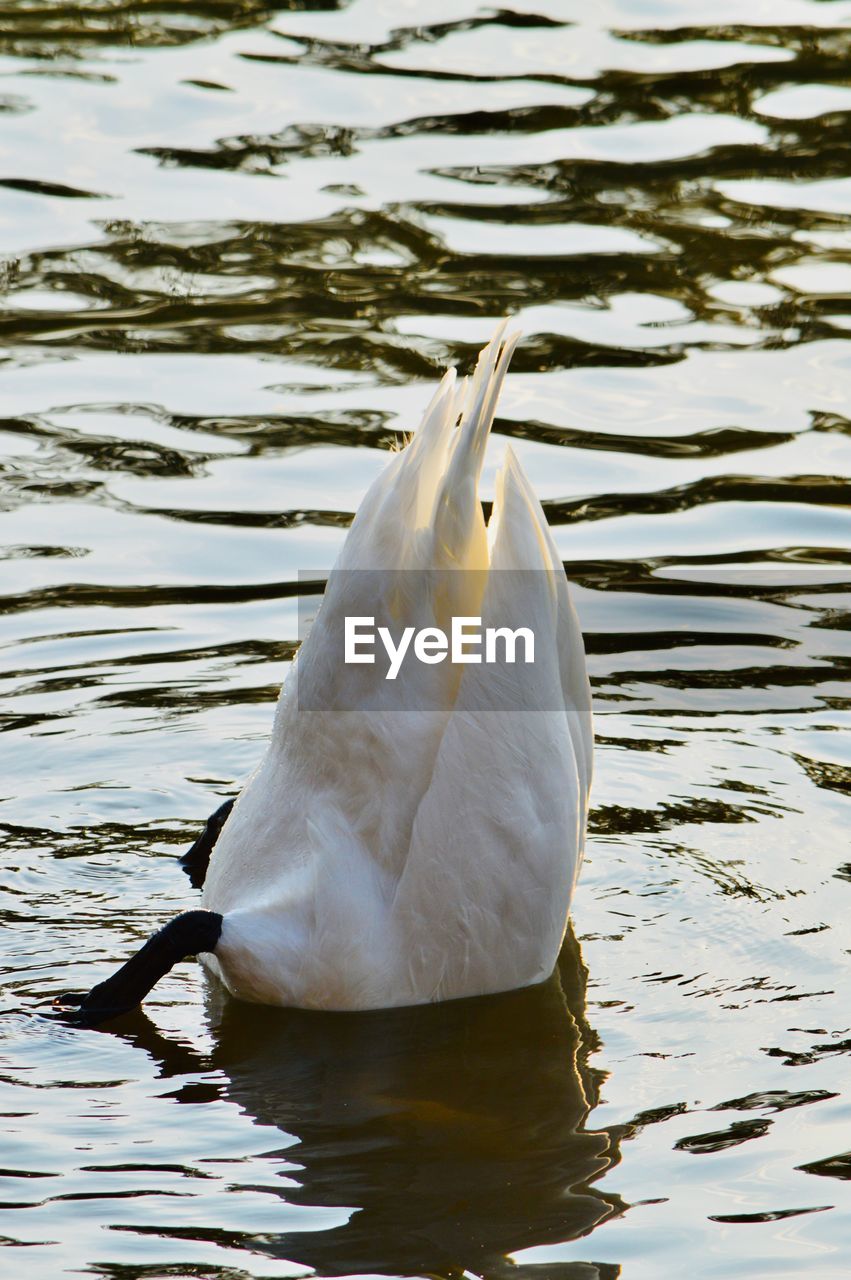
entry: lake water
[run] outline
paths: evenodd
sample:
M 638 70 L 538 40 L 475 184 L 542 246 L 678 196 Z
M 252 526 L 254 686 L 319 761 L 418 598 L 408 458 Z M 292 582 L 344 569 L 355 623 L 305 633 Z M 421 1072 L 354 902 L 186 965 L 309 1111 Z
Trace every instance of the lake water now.
M 220 0 L 0 2 L 0 449 L 3 701 L 0 1067 L 0 1272 L 136 1280 L 320 1275 L 565 1280 L 848 1277 L 851 1251 L 850 710 L 851 6 L 848 1 L 522 0 L 490 10 L 468 0 L 272 3 Z M 240 1007 L 224 1000 L 195 964 L 180 965 L 121 1030 L 75 1030 L 43 1016 L 55 993 L 97 982 L 169 916 L 198 902 L 175 858 L 259 759 L 298 632 L 297 573 L 330 563 L 364 490 L 400 434 L 413 428 L 444 366 L 467 368 L 499 317 L 512 313 L 525 333 L 502 399 L 485 485 L 509 436 L 544 502 L 586 632 L 598 737 L 589 850 L 557 979 L 537 990 L 442 1008 L 342 1018 Z

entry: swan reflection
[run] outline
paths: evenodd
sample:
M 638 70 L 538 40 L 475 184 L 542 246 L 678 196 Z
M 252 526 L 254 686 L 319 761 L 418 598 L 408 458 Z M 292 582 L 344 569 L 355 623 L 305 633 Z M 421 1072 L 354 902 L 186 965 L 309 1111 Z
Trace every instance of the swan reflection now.
M 606 1195 L 596 1183 L 619 1158 L 616 1136 L 605 1130 L 587 1131 L 582 1127 L 596 1100 L 596 1081 L 586 1062 L 591 1034 L 584 1020 L 585 973 L 576 942 L 569 936 L 553 979 L 541 986 L 504 995 L 401 1010 L 342 1015 L 265 1008 L 236 1003 L 211 986 L 207 1011 L 214 1042 L 212 1063 L 224 1075 L 223 1094 L 262 1126 L 276 1126 L 298 1142 L 285 1150 L 289 1164 L 280 1197 L 291 1205 L 340 1208 L 347 1220 L 328 1229 L 242 1237 L 251 1251 L 309 1266 L 322 1275 L 426 1273 L 434 1275 L 521 1273 L 505 1256 L 523 1248 L 578 1238 L 627 1206 L 615 1195 Z M 178 1067 L 180 1050 L 155 1034 L 133 1037 L 160 1058 L 167 1072 Z M 583 1277 L 615 1276 L 620 1269 L 583 1266 Z

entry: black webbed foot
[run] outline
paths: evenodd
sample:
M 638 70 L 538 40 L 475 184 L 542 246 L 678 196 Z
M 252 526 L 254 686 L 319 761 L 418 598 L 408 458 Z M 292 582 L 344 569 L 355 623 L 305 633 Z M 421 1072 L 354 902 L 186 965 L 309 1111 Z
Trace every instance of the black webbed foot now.
M 75 1025 L 93 1026 L 131 1011 L 137 1007 L 159 979 L 167 973 L 181 960 L 199 953 L 214 951 L 221 935 L 222 917 L 220 913 L 199 909 L 182 913 L 169 922 L 146 942 L 143 947 L 112 976 L 94 987 L 87 993 L 69 992 L 57 998 L 53 1006 L 57 1016 Z

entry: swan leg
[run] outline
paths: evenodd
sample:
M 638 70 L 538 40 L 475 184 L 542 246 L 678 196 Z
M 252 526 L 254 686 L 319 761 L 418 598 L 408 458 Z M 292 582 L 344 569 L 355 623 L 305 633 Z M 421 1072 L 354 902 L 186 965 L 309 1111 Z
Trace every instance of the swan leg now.
M 180 859 L 180 864 L 189 877 L 194 888 L 203 888 L 211 854 L 223 827 L 235 803 L 235 797 L 227 800 L 207 819 L 203 832 Z
M 223 916 L 213 911 L 198 909 L 182 913 L 170 921 L 147 941 L 142 948 L 112 976 L 94 987 L 87 993 L 67 993 L 54 1000 L 54 1010 L 76 1024 L 92 1026 L 130 1011 L 140 1003 L 157 982 L 181 960 L 199 953 L 214 951 L 221 934 Z

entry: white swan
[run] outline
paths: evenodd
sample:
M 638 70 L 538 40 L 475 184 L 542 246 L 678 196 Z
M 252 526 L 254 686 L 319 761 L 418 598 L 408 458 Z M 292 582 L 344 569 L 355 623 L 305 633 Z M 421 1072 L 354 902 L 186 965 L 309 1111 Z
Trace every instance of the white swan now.
M 582 857 L 592 760 L 591 710 L 583 643 L 561 564 L 540 505 L 514 453 L 507 451 L 489 524 L 485 526 L 477 488 L 496 403 L 517 338 L 501 327 L 481 354 L 469 387 L 448 370 L 411 442 L 392 459 L 366 493 L 332 572 L 318 616 L 282 688 L 267 754 L 231 810 L 211 818 L 201 852 L 210 858 L 201 911 L 187 912 L 166 926 L 118 973 L 83 997 L 63 997 L 85 1021 L 96 1021 L 133 1006 L 179 957 L 196 953 L 236 997 L 261 1003 L 334 1010 L 389 1008 L 527 987 L 550 976 L 556 962 Z M 396 628 L 448 627 L 455 616 L 481 617 L 481 624 L 533 630 L 533 664 L 426 664 L 409 655 L 395 680 L 386 679 L 386 665 L 345 664 L 341 644 L 345 617 L 390 618 Z

